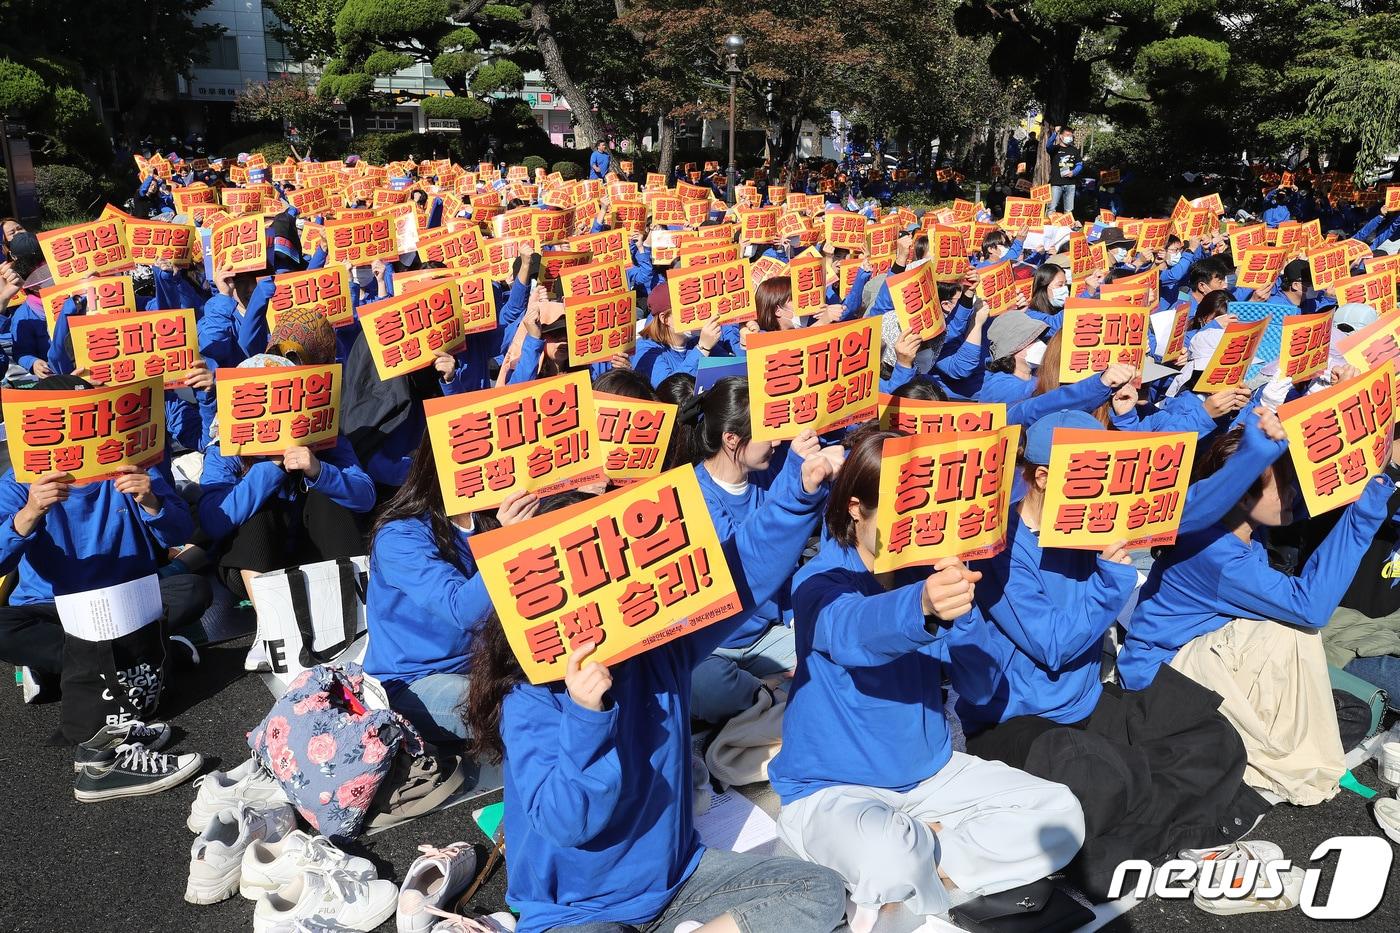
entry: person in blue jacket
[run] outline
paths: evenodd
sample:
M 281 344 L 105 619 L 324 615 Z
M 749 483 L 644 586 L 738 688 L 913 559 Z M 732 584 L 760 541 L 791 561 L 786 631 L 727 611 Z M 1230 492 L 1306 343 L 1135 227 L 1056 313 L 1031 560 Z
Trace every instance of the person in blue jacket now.
M 1317 632 L 1332 616 L 1386 512 L 1395 485 L 1385 474 L 1374 476 L 1295 576 L 1273 569 L 1260 538 L 1267 529 L 1290 523 L 1297 491 L 1291 462 L 1285 457 L 1264 471 L 1222 519 L 1182 537 L 1155 562 L 1134 612 L 1118 662 L 1121 681 L 1128 689 L 1146 689 L 1167 664 L 1225 697 L 1222 709 L 1243 737 L 1249 756 L 1246 783 L 1300 805 L 1313 805 L 1334 796 L 1344 768 L 1335 715 L 1307 716 L 1309 698 L 1325 697 L 1327 714 L 1333 711 L 1324 654 Z M 1235 453 L 1250 429 L 1240 426 L 1217 440 L 1197 465 L 1197 476 L 1213 474 Z
M 361 467 L 348 440 L 339 435 L 334 446 L 316 452 L 304 446 L 289 446 L 280 457 L 244 457 L 222 453 L 217 442 L 206 447 L 198 509 L 201 529 L 216 543 L 223 543 L 219 566 L 221 579 L 239 599 L 250 599 L 252 578 L 259 574 L 299 564 L 363 555 L 364 546 L 354 515 L 368 512 L 375 504 L 375 484 Z M 264 353 L 247 359 L 239 368 L 261 368 L 292 365 L 288 359 Z
M 1002 892 L 1038 880 L 1068 864 L 1085 836 L 1081 807 L 1066 787 L 953 750 L 941 692 L 952 630 L 987 624 L 973 603 L 979 575 L 952 557 L 927 567 L 877 575 L 873 570 L 877 540 L 876 517 L 882 447 L 897 433 L 866 429 L 847 436 L 850 452 L 832 489 L 820 553 L 797 573 L 792 590 L 798 661 L 784 720 L 782 749 L 769 766 L 770 779 L 783 804 L 778 821 L 780 838 L 802 857 L 835 869 L 846 880 L 857 908 L 867 913 L 900 901 L 917 916 L 941 914 L 966 897 Z
M 212 369 L 237 366 L 247 357 L 265 351 L 268 338 L 267 306 L 276 289 L 272 276 L 259 280 L 257 274 L 252 272 L 234 273 L 216 269 L 214 281 L 219 293 L 209 299 L 198 322 L 199 348 Z
M 603 179 L 612 169 L 613 160 L 609 152 L 609 143 L 605 140 L 600 140 L 597 144 L 589 159 L 589 179 Z
M 705 323 L 693 339 L 688 333 L 673 330 L 671 326 L 672 315 L 669 288 L 663 283 L 649 294 L 647 306 L 651 316 L 638 336 L 632 359 L 632 368 L 658 385 L 673 373 L 681 372 L 697 376 L 701 357 L 734 355 L 727 341 L 723 340 L 724 330 L 716 318 Z
M 706 933 L 761 931 L 827 933 L 844 925 L 844 891 L 840 878 L 827 870 L 791 859 L 730 852 L 703 846 L 694 827 L 689 696 L 692 670 L 744 622 L 748 611 L 769 601 L 790 576 L 816 523 L 837 458 L 825 452 L 804 460 L 792 456 L 760 511 L 721 545 L 746 610 L 609 667 L 588 659 L 597 646 L 573 639 L 564 682 L 527 684 L 499 622 L 486 623 L 474 650 L 467 715 L 473 755 L 504 762 L 506 846 L 522 869 L 511 873 L 506 897 L 519 914 L 518 932 L 697 929 Z M 563 505 L 577 496 L 556 497 Z
M 1034 367 L 1039 365 L 1044 355 L 1049 324 L 1033 318 L 1025 312 L 1012 310 L 1004 313 L 993 319 L 986 329 L 989 359 L 981 387 L 977 394 L 977 401 L 1012 404 L 1029 398 L 1035 391 Z
M 977 588 L 977 602 L 989 624 L 954 630 L 951 677 L 970 752 L 1070 786 L 1085 809 L 1087 841 L 1071 869 L 1079 887 L 1097 899 L 1106 898 L 1115 867 L 1125 858 L 1155 858 L 1177 850 L 1230 843 L 1264 811 L 1263 799 L 1241 787 L 1246 752 L 1232 726 L 1216 711 L 1218 700 L 1184 677 L 1159 678 L 1143 697 L 1100 682 L 1104 635 L 1125 610 L 1139 579 L 1124 541 L 1110 542 L 1101 552 L 1040 546 L 1037 533 L 1048 518 L 1043 514 L 1053 434 L 1056 429 L 1101 430 L 1102 426 L 1086 412 L 1063 411 L 1040 418 L 1027 430 L 1022 477 L 1026 494 L 1009 509 L 1006 550 L 974 565 L 984 575 Z M 1238 452 L 1217 472 L 1190 487 L 1180 509 L 1182 534 L 1207 526 L 1226 513 L 1262 470 L 1282 453 L 1282 429 L 1273 413 L 1258 409 Z M 1240 815 L 1242 827 L 1223 838 L 1219 826 L 1232 826 Z M 1083 749 L 1083 755 L 1058 754 L 1068 742 Z M 1067 739 L 1065 729 L 1084 734 Z
M 372 535 L 369 579 L 366 598 L 369 637 L 363 667 L 384 686 L 392 708 L 406 716 L 428 740 L 439 743 L 465 740 L 468 736 L 459 709 L 467 696 L 468 670 L 473 639 L 492 612 L 492 605 L 469 548 L 472 535 L 522 521 L 534 515 L 540 498 L 528 492 L 512 492 L 498 509 L 448 516 L 444 510 L 434 455 L 429 438 L 423 437 L 406 480 L 378 517 Z

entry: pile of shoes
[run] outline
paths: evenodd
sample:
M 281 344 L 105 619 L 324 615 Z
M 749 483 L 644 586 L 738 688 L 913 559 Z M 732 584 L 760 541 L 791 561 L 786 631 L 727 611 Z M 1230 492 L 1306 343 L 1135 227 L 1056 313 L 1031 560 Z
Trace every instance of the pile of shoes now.
M 167 724 L 155 722 L 148 724 L 138 720 L 128 720 L 120 724 L 104 726 L 89 740 L 76 746 L 74 762 L 75 778 L 74 793 L 78 802 L 89 803 L 112 799 L 149 795 L 174 787 L 193 777 L 203 767 L 203 757 L 198 752 L 175 755 L 159 752 L 171 741 L 172 731 Z

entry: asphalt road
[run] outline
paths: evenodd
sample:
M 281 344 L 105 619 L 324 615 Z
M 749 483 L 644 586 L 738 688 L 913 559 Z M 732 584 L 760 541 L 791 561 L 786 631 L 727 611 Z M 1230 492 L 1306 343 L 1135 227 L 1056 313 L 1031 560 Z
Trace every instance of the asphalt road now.
M 0 822 L 4 847 L 0 857 L 0 931 L 100 931 L 106 933 L 149 931 L 230 931 L 250 928 L 253 904 L 239 897 L 211 906 L 192 906 L 182 900 L 192 836 L 183 825 L 195 791 L 187 785 L 152 797 L 80 806 L 71 795 L 71 751 L 52 742 L 58 722 L 58 705 L 24 706 L 5 669 L 0 701 L 0 730 L 10 738 L 0 746 Z M 264 715 L 271 697 L 258 679 L 240 670 L 246 640 L 206 649 L 201 671 L 176 681 L 167 697 L 165 718 L 180 729 L 174 750 L 199 750 L 230 767 L 246 757 L 245 733 Z M 1298 911 L 1222 918 L 1208 915 L 1186 902 L 1146 901 L 1106 928 L 1115 931 L 1283 931 L 1320 929 L 1393 931 L 1400 927 L 1400 870 L 1392 870 L 1385 900 L 1375 912 L 1362 920 L 1343 923 L 1311 922 Z M 1378 834 L 1365 801 L 1345 790 L 1336 799 L 1315 808 L 1275 807 L 1255 834 L 1278 843 L 1296 864 L 1306 865 L 1315 845 L 1332 836 Z M 424 843 L 442 845 L 462 838 L 477 845 L 483 859 L 487 842 L 471 820 L 471 811 L 495 796 L 444 811 L 364 840 L 354 850 L 377 863 L 381 876 L 398 881 Z M 503 907 L 505 872 L 500 869 L 473 902 L 479 910 L 492 911 Z M 1374 769 L 1367 764 L 1357 774 L 1364 782 L 1378 786 Z M 1333 863 L 1324 864 L 1322 891 L 1329 887 Z

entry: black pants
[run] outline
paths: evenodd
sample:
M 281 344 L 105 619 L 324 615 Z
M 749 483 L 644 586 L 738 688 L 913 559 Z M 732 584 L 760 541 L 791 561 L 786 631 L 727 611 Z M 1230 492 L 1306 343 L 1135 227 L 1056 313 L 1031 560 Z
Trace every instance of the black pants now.
M 231 538 L 219 563 L 221 579 L 238 598 L 248 598 L 240 570 L 262 573 L 297 565 L 366 554 L 365 539 L 354 513 L 319 492 L 309 491 L 298 501 L 271 498 L 247 521 L 242 524 Z
M 19 666 L 27 666 L 48 674 L 59 674 L 62 669 L 64 636 L 55 602 L 0 607 L 0 660 Z M 177 635 L 192 627 L 197 627 L 201 617 L 212 601 L 212 592 L 207 579 L 193 574 L 182 574 L 159 579 L 159 586 L 166 615 L 165 632 Z
M 998 760 L 1042 778 L 1066 785 L 1080 801 L 1085 814 L 1086 841 L 1068 871 L 1072 880 L 1094 899 L 1105 899 L 1115 867 L 1130 857 L 1154 861 L 1184 848 L 1200 848 L 1226 844 L 1242 837 L 1268 808 L 1268 803 L 1242 781 L 1247 756 L 1237 731 L 1218 711 L 1220 696 L 1164 665 L 1147 690 L 1131 692 L 1109 684 L 1088 719 L 1068 725 L 1033 716 L 1016 717 L 968 738 L 968 753 Z

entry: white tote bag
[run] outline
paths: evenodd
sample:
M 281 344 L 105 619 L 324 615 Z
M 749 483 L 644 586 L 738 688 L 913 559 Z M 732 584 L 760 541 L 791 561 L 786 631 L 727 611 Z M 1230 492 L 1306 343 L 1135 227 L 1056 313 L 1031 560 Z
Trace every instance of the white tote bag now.
M 323 664 L 361 660 L 365 651 L 367 630 L 365 600 L 368 572 L 368 557 L 355 557 L 332 560 L 260 574 L 252 579 L 252 598 L 257 610 L 257 631 L 252 654 L 261 653 L 266 684 L 278 696 L 301 671 Z

